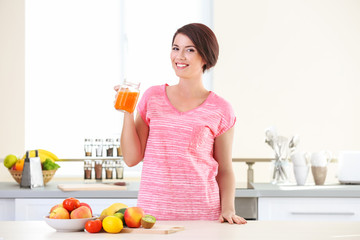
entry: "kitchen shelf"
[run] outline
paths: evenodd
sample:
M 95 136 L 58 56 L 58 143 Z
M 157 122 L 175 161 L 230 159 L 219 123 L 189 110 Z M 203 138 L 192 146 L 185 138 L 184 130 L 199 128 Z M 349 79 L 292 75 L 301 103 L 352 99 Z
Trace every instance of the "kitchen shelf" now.
M 124 157 L 91 157 L 85 156 L 87 157 L 77 158 L 65 158 L 57 160 L 59 161 L 76 161 L 74 162 L 79 161 L 83 161 L 88 159 L 89 160 L 119 160 L 123 158 Z

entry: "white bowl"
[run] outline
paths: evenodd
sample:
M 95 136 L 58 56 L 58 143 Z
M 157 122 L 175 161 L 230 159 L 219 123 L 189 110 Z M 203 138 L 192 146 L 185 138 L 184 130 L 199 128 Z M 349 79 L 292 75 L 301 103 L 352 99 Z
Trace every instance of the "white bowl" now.
M 86 222 L 90 220 L 92 220 L 98 218 L 94 216 L 91 218 L 71 219 L 52 219 L 48 217 L 50 216 L 45 216 L 44 218 L 46 223 L 50 226 L 58 231 L 64 232 L 83 231 L 85 227 Z

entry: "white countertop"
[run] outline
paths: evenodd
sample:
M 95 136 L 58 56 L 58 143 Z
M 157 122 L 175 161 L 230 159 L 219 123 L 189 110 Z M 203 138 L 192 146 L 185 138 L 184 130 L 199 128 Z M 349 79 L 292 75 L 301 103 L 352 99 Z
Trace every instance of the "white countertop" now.
M 212 239 L 227 240 L 232 239 L 241 240 L 274 239 L 279 240 L 283 239 L 290 240 L 302 239 L 311 240 L 333 239 L 350 240 L 360 239 L 360 222 L 317 222 L 277 221 L 250 221 L 245 225 L 233 225 L 211 221 L 192 221 L 182 222 L 183 221 L 170 222 L 160 221 L 156 224 L 184 226 L 186 230 L 170 234 L 151 234 L 127 233 L 111 234 L 104 232 L 93 234 L 85 232 L 57 232 L 43 221 L 0 221 L 0 239 L 9 240 L 15 240 L 34 239 L 38 240 L 45 239 L 57 240 L 72 239 L 82 240 L 95 239 L 121 239 L 125 240 L 132 239 L 143 240 L 175 239 L 184 240 L 199 239 L 214 240 Z

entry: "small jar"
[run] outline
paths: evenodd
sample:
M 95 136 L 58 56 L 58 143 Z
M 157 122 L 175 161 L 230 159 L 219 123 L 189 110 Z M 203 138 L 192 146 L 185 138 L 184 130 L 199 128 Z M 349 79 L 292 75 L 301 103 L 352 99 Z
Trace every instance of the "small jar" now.
M 103 166 L 102 168 L 103 160 L 95 160 L 95 166 L 94 164 L 95 174 L 95 179 L 98 180 L 102 180 L 102 174 Z
M 105 173 L 106 179 L 112 179 L 113 177 L 113 164 L 114 164 L 113 160 L 106 160 L 104 164 L 105 168 Z
M 117 157 L 122 157 L 122 151 L 120 143 L 120 138 L 117 138 L 115 142 L 115 145 L 114 145 L 116 149 L 117 155 Z
M 123 179 L 124 175 L 124 166 L 122 158 L 123 160 L 122 156 L 120 160 L 116 160 L 115 162 L 116 178 L 117 179 Z
M 92 179 L 92 160 L 87 160 L 89 159 L 85 160 L 84 161 L 84 179 L 87 180 Z
M 132 113 L 135 109 L 140 93 L 140 83 L 136 83 L 127 81 L 125 80 L 123 84 L 120 87 L 118 91 L 115 103 L 115 109 L 125 112 Z
M 114 144 L 113 139 L 109 138 L 108 137 L 105 141 L 106 156 L 109 157 L 113 157 L 114 155 Z
M 84 146 L 85 156 L 87 157 L 92 156 L 92 139 L 86 138 L 85 138 L 84 142 Z
M 96 152 L 96 157 L 102 157 L 103 153 L 103 140 L 101 139 L 95 139 L 95 144 L 94 144 Z

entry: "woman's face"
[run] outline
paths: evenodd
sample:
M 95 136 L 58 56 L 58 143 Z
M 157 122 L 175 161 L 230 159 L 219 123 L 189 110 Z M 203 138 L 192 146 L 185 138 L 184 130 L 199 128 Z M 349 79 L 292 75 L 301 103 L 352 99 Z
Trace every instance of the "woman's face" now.
M 202 76 L 203 72 L 202 68 L 205 63 L 201 57 L 195 46 L 191 40 L 187 36 L 183 34 L 177 34 L 172 45 L 171 58 L 173 68 L 175 71 L 176 75 L 180 78 L 188 79 L 193 78 L 198 78 Z

